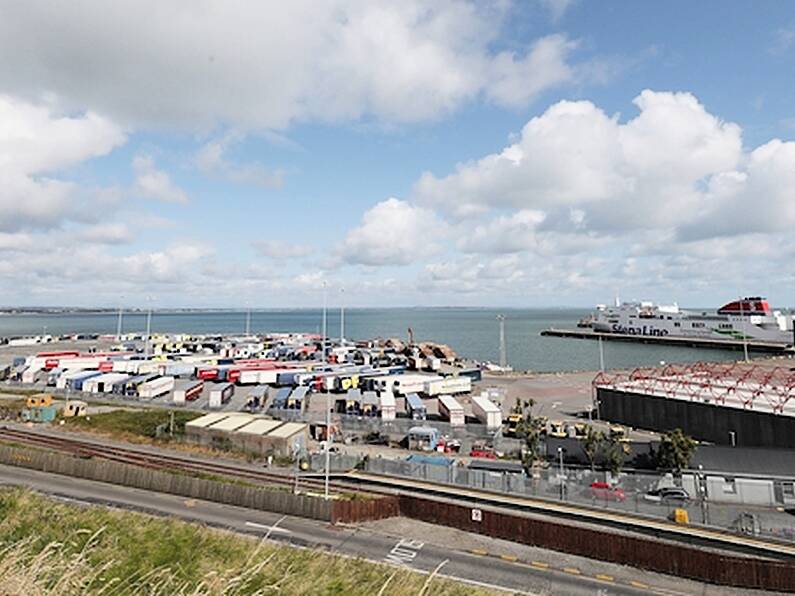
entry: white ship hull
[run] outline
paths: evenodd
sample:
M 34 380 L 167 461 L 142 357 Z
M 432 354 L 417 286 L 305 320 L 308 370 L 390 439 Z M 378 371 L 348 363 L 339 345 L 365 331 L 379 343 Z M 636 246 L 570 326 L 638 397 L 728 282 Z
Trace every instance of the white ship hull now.
M 715 340 L 756 341 L 793 344 L 793 316 L 770 311 L 767 302 L 748 302 L 747 312 L 742 312 L 742 305 L 737 306 L 739 302 L 726 305 L 716 313 L 697 312 L 682 310 L 677 306 L 659 306 L 648 303 L 627 303 L 614 307 L 599 306 L 593 316 L 592 327 L 595 331 L 651 337 L 677 337 Z M 752 308 L 755 303 L 760 308 Z

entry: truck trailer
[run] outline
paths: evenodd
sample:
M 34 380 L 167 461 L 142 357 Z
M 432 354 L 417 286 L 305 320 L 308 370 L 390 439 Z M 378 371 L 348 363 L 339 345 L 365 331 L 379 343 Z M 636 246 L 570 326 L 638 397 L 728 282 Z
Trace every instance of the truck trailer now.
M 465 416 L 463 406 L 453 397 L 449 395 L 441 395 L 438 399 L 438 407 L 439 415 L 450 422 L 451 426 L 461 426 L 465 425 Z
M 210 391 L 209 396 L 209 408 L 214 409 L 218 409 L 232 398 L 235 388 L 234 384 L 230 383 L 225 383 L 214 386 Z
M 472 409 L 473 415 L 486 425 L 488 429 L 493 429 L 500 428 L 502 424 L 502 411 L 497 405 L 486 397 L 482 396 L 472 396 Z

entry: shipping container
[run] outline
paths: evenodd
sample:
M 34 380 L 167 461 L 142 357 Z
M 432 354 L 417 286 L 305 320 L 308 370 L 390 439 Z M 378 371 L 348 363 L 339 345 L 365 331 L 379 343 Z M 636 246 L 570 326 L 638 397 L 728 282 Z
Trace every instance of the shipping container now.
M 165 376 L 182 377 L 191 377 L 195 375 L 196 370 L 196 366 L 193 364 L 181 362 L 169 362 L 164 364 L 160 364 L 158 368 L 158 373 Z
M 282 409 L 286 407 L 287 399 L 292 391 L 290 388 L 280 388 L 277 392 L 274 398 L 270 407 L 278 409 Z
M 67 380 L 66 385 L 66 389 L 74 391 L 82 391 L 84 382 L 94 377 L 98 376 L 102 374 L 98 371 L 83 371 L 83 373 L 75 376 Z
M 104 373 L 86 380 L 83 385 L 83 391 L 89 393 L 107 393 L 111 392 L 114 385 L 129 378 L 125 373 Z
M 465 423 L 465 417 L 464 410 L 460 403 L 453 397 L 450 395 L 441 395 L 438 399 L 438 407 L 439 415 L 450 422 L 451 426 L 463 426 Z
M 429 381 L 425 388 L 425 394 L 429 396 L 434 396 L 444 394 L 457 394 L 470 392 L 472 387 L 472 381 L 470 377 L 448 377 Z
M 396 401 L 394 395 L 390 392 L 385 392 L 380 395 L 380 413 L 382 420 L 386 422 L 395 420 L 396 416 Z
M 175 381 L 174 377 L 167 376 L 165 377 L 159 377 L 141 384 L 138 387 L 138 397 L 145 398 L 151 399 L 168 393 L 175 387 Z
M 394 393 L 397 395 L 407 395 L 410 393 L 424 393 L 430 395 L 437 395 L 428 393 L 428 386 L 433 383 L 443 380 L 441 376 L 427 375 L 403 375 L 403 378 L 397 380 L 394 384 Z M 451 393 L 449 390 L 443 393 Z
M 158 378 L 159 375 L 155 374 L 147 374 L 145 375 L 136 375 L 127 380 L 124 385 L 124 395 L 130 397 L 136 397 L 138 394 L 138 387 L 142 384 Z
M 411 419 L 418 420 L 425 420 L 427 416 L 427 410 L 425 405 L 422 401 L 417 393 L 410 393 L 405 397 L 406 412 Z
M 480 396 L 472 396 L 472 414 L 476 417 L 490 429 L 500 428 L 502 424 L 502 413 L 500 408 L 486 397 Z
M 194 380 L 192 381 L 184 381 L 175 387 L 173 395 L 173 402 L 176 404 L 184 404 L 189 401 L 195 401 L 201 394 L 204 387 L 204 380 Z
M 363 416 L 373 417 L 378 416 L 380 401 L 376 392 L 372 391 L 366 391 L 362 394 L 361 403 L 361 412 Z
M 236 387 L 230 383 L 224 383 L 213 386 L 209 393 L 209 408 L 214 409 L 218 409 L 232 398 Z
M 288 409 L 303 410 L 305 398 L 308 393 L 309 389 L 306 387 L 297 387 L 292 391 L 287 399 L 286 408 Z

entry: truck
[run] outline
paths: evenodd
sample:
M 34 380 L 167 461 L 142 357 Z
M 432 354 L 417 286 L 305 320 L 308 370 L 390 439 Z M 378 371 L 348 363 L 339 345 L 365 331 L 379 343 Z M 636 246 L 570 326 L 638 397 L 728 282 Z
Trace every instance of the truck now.
M 195 401 L 201 394 L 204 387 L 204 380 L 194 380 L 192 381 L 185 381 L 176 386 L 173 395 L 173 402 L 176 404 L 184 404 L 189 401 Z
M 425 386 L 424 391 L 427 396 L 434 396 L 444 394 L 453 395 L 451 394 L 467 393 L 471 391 L 472 387 L 472 381 L 470 377 L 447 377 L 428 381 Z
M 451 426 L 461 426 L 465 425 L 465 416 L 463 407 L 455 398 L 450 395 L 441 395 L 438 399 L 438 407 L 439 415 L 450 422 Z
M 472 396 L 472 412 L 475 417 L 487 426 L 488 429 L 496 429 L 502 427 L 502 413 L 500 408 L 490 400 L 483 396 Z
M 223 383 L 217 385 L 210 390 L 208 407 L 212 409 L 217 409 L 230 400 L 234 393 L 236 387 L 231 383 Z
M 411 393 L 405 397 L 406 412 L 411 419 L 416 420 L 425 420 L 427 417 L 427 408 L 417 393 Z
M 443 377 L 432 375 L 403 375 L 402 378 L 396 380 L 394 384 L 394 393 L 397 395 L 407 395 L 410 393 L 427 393 L 428 384 L 443 380 Z M 441 393 L 445 391 L 440 391 L 436 393 Z

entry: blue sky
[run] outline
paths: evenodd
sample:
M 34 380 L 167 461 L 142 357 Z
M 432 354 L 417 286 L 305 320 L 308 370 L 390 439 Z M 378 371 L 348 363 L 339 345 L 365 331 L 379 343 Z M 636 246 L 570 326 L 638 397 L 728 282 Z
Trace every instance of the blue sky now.
M 330 1 L 282 6 L 248 2 L 209 2 L 188 12 L 178 4 L 118 1 L 111 12 L 100 2 L 8 4 L 0 29 L 0 249 L 0 304 L 96 306 L 141 305 L 149 295 L 159 306 L 310 306 L 319 304 L 323 286 L 344 292 L 351 305 L 588 306 L 614 296 L 705 305 L 718 304 L 739 293 L 765 293 L 778 306 L 795 305 L 792 266 L 795 244 L 789 231 L 795 223 L 795 7 L 785 0 L 752 7 L 746 2 L 601 2 L 581 0 L 393 2 Z

